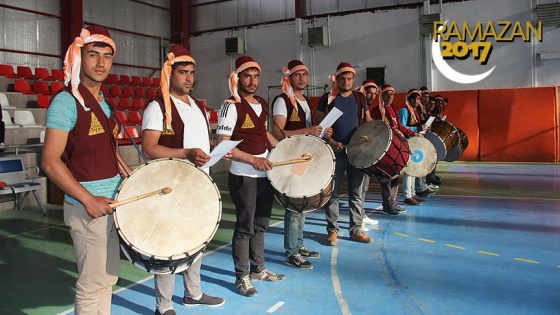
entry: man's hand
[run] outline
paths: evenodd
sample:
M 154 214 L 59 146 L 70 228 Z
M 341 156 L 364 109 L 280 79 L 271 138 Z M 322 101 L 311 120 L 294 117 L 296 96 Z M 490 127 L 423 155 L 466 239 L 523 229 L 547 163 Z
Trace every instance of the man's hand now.
M 332 127 L 327 127 L 325 130 L 324 138 L 328 138 L 327 139 L 331 137 L 333 133 L 333 131 Z
M 273 167 L 273 163 L 270 161 L 264 158 L 260 157 L 254 157 L 254 159 L 252 159 L 251 164 L 254 168 L 255 169 L 259 171 L 264 171 L 271 170 Z
M 201 167 L 207 163 L 210 159 L 210 156 L 205 153 L 201 149 L 197 148 L 192 148 L 194 149 L 186 149 L 186 158 L 191 162 L 196 165 L 196 166 Z
M 116 200 L 100 196 L 92 196 L 92 198 L 87 201 L 83 203 L 85 209 L 89 216 L 95 219 L 113 213 L 113 208 L 110 207 L 109 204 L 110 203 L 116 202 Z
M 306 133 L 307 135 L 311 135 L 319 137 L 322 131 L 322 127 L 318 125 L 314 125 L 316 126 L 313 126 L 306 128 Z

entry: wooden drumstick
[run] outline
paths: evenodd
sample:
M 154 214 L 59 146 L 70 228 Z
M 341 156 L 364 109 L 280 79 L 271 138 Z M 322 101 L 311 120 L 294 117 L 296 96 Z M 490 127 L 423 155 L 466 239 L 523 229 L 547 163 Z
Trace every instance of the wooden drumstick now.
M 160 193 L 167 194 L 171 192 L 173 190 L 169 187 L 164 187 L 162 189 L 147 193 L 130 198 L 124 200 L 109 204 L 110 207 L 113 208 L 139 200 L 145 198 L 156 195 Z
M 348 148 L 350 146 L 357 145 L 368 141 L 370 139 L 367 136 L 363 135 L 355 141 L 355 142 L 347 144 L 344 148 Z
M 284 161 L 276 162 L 273 163 L 273 167 L 293 164 L 306 162 L 311 160 L 312 159 L 312 155 L 309 153 L 305 153 L 303 154 L 302 154 L 301 158 L 297 159 L 293 159 Z

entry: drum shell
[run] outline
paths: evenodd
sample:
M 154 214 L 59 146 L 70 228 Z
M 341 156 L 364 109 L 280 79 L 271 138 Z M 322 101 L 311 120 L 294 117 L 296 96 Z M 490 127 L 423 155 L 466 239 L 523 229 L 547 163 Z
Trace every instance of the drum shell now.
M 446 121 L 437 121 L 432 124 L 429 131 L 427 131 L 425 135 L 428 140 L 430 140 L 436 149 L 438 157 L 438 161 L 444 160 L 448 153 L 450 153 L 453 148 L 459 144 L 459 135 L 456 127 L 452 124 Z
M 317 137 L 309 135 L 294 135 L 280 141 L 269 153 L 268 158 L 272 163 L 277 162 L 300 158 L 305 153 L 311 154 L 312 158 L 306 165 L 300 165 L 294 164 L 290 165 L 276 166 L 271 170 L 267 171 L 268 178 L 275 191 L 276 198 L 287 210 L 297 212 L 308 212 L 316 210 L 326 204 L 332 195 L 334 185 L 335 157 L 333 150 L 325 141 Z M 294 172 L 294 167 L 303 167 L 305 171 L 301 176 Z
M 172 188 L 171 192 L 141 199 L 117 207 L 114 213 L 115 223 L 119 236 L 121 248 L 131 262 L 140 268 L 152 273 L 161 274 L 177 273 L 186 269 L 201 256 L 205 248 L 216 232 L 221 218 L 222 202 L 218 188 L 208 174 L 187 161 L 176 159 L 158 159 L 142 165 L 133 171 L 121 184 L 117 192 L 115 200 L 124 200 L 166 187 Z
M 373 120 L 359 127 L 352 137 L 347 148 L 349 162 L 355 167 L 364 171 L 366 174 L 378 177 L 395 178 L 399 176 L 409 160 L 410 152 L 407 141 L 394 130 L 381 120 Z

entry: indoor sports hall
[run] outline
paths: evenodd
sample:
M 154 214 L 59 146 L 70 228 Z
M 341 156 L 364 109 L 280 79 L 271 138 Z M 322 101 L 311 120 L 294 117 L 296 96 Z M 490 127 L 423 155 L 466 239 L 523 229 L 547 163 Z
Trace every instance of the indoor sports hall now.
M 99 94 L 111 107 L 121 126 L 113 133 L 116 151 L 133 170 L 119 184 L 114 210 L 115 230 L 121 239 L 118 281 L 112 288 L 111 314 L 158 314 L 153 268 L 174 266 L 182 252 L 163 260 L 142 246 L 164 247 L 196 241 L 189 254 L 201 256 L 201 285 L 203 293 L 225 299 L 223 306 L 184 305 L 183 275 L 176 275 L 171 306 L 176 314 L 491 314 L 560 314 L 560 3 L 555 0 L 442 0 L 430 1 L 408 0 L 284 0 L 104 0 L 0 1 L 0 104 L 2 111 L 0 131 L 0 314 L 74 314 L 78 275 L 75 245 L 64 217 L 65 190 L 48 175 L 42 164 L 52 142 L 47 124 L 51 102 L 58 93 L 70 93 L 64 61 L 68 47 L 79 41 L 82 29 L 98 25 L 107 30 L 115 44 L 111 70 L 98 82 Z M 141 153 L 146 106 L 154 99 L 165 99 L 162 89 L 170 88 L 161 80 L 171 45 L 184 46 L 196 62 L 196 81 L 189 92 L 207 118 L 210 142 L 215 146 L 224 117 L 224 107 L 240 57 L 250 56 L 260 67 L 256 94 L 268 102 L 267 130 L 275 128 L 272 105 L 285 88 L 283 78 L 291 76 L 286 64 L 295 59 L 305 64 L 308 77 L 304 91 L 314 118 L 325 95 L 336 91 L 338 64 L 353 68 L 352 92 L 359 95 L 367 80 L 373 80 L 380 91 L 372 106 L 382 108 L 387 87 L 394 89 L 394 112 L 408 108 L 413 90 L 424 91 L 442 104 L 424 134 L 418 146 L 378 120 L 361 123 L 342 150 L 314 136 L 300 136 L 303 143 L 285 145 L 298 136 L 281 139 L 266 157 L 277 164 L 266 173 L 275 195 L 269 227 L 265 234 L 264 255 L 267 270 L 286 275 L 284 281 L 252 281 L 258 295 L 243 296 L 236 285 L 232 245 L 237 209 L 228 185 L 232 160 L 222 159 L 212 166 L 209 176 L 190 162 L 177 159 L 151 160 Z M 335 177 L 337 151 L 347 155 L 351 165 L 372 176 L 362 201 L 366 220 L 359 229 L 374 241 L 358 242 L 351 232 L 349 177 Z M 321 256 L 307 259 L 313 268 L 297 268 L 286 263 L 284 214 L 301 202 L 305 205 L 304 245 Z M 340 181 L 338 238 L 334 247 L 328 239 L 326 204 Z M 398 213 L 389 216 L 376 173 L 398 180 Z M 418 203 L 406 197 L 404 175 L 433 179 L 425 192 L 417 190 Z M 186 176 L 181 168 L 163 168 L 169 160 L 189 169 Z M 279 184 L 273 171 L 286 170 Z M 329 152 L 320 160 L 316 146 Z M 153 212 L 153 220 L 134 212 Z M 129 217 L 136 229 L 126 231 Z M 283 149 L 289 157 L 274 158 Z M 372 125 L 388 131 L 371 132 Z M 191 172 L 205 180 L 192 180 Z M 308 205 L 318 198 L 321 206 Z

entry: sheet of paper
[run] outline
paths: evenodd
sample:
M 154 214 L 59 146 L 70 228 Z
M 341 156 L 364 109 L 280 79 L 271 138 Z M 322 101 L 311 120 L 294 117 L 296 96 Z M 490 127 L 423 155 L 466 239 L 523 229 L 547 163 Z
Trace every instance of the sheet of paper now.
M 440 119 L 443 121 L 445 121 L 447 116 L 445 115 Z
M 436 118 L 432 116 L 430 117 L 429 117 L 425 125 L 427 129 L 428 128 L 429 128 L 435 119 Z M 421 134 L 425 134 L 426 132 L 426 130 L 425 130 L 418 132 Z
M 344 113 L 335 107 L 333 107 L 333 108 L 321 122 L 320 125 L 322 128 L 322 132 L 320 136 L 318 137 L 322 138 L 324 136 L 325 130 L 327 127 L 331 127 L 338 118 Z
M 230 151 L 238 145 L 242 140 L 238 141 L 234 141 L 228 140 L 227 141 L 223 141 L 218 144 L 210 154 L 211 159 L 202 167 L 205 168 L 209 168 L 218 162 L 224 156 Z

